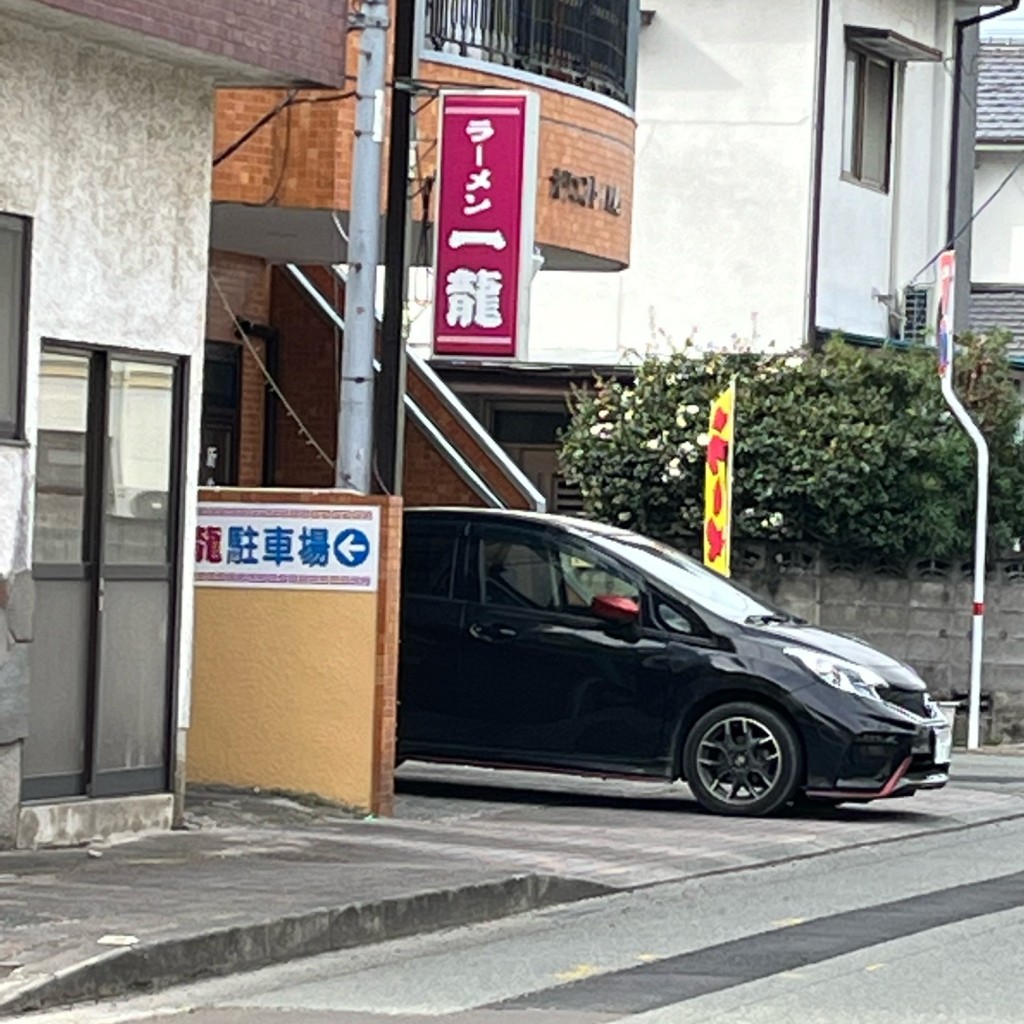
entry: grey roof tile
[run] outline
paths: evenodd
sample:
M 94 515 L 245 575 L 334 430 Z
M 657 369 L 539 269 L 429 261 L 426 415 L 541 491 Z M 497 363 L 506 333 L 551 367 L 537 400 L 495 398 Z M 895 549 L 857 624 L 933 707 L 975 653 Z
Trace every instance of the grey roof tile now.
M 979 62 L 977 117 L 977 140 L 984 142 L 1009 142 L 1024 141 L 1024 42 L 987 42 L 982 44 Z
M 972 291 L 971 300 L 971 325 L 975 330 L 983 332 L 998 328 L 1008 331 L 1014 337 L 1009 349 L 1014 355 L 1024 354 L 1024 287 L 996 286 L 988 288 L 976 286 Z

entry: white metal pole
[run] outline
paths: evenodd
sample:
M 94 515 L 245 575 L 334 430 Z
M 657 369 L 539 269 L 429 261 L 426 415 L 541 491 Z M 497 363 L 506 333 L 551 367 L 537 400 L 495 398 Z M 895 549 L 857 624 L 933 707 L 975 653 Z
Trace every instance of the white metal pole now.
M 955 281 L 949 292 L 948 308 L 944 317 L 948 334 L 945 366 L 940 368 L 942 393 L 948 405 L 975 445 L 977 452 L 977 501 L 974 564 L 974 571 L 968 729 L 968 749 L 974 750 L 980 747 L 980 706 L 983 646 L 989 476 L 989 451 L 986 439 L 957 396 L 953 388 L 955 339 L 953 334 L 955 293 Z
M 376 282 L 380 245 L 381 192 L 385 102 L 384 97 L 388 25 L 388 0 L 363 0 L 360 10 L 352 15 L 351 26 L 360 32 L 349 227 L 344 319 L 345 327 L 339 402 L 335 487 L 369 493 L 372 481 L 374 402 L 374 363 L 377 324 L 375 312 Z

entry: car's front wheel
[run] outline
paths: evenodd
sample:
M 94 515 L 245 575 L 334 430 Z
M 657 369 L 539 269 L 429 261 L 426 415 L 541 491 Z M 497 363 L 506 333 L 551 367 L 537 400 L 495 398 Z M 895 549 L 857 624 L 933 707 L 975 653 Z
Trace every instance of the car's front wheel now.
M 800 784 L 802 768 L 801 748 L 792 726 L 776 712 L 753 702 L 739 701 L 721 705 L 704 714 L 690 730 L 683 750 L 683 767 L 686 779 L 696 799 L 707 809 L 719 814 L 739 816 L 759 816 L 773 814 L 793 799 Z

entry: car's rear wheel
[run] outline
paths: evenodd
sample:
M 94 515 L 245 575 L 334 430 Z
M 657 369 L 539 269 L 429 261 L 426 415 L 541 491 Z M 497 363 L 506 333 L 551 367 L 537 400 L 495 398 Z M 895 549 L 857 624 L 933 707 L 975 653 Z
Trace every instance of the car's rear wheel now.
M 759 704 L 742 701 L 724 704 L 709 711 L 690 729 L 683 751 L 683 767 L 686 779 L 696 799 L 707 809 L 720 814 L 738 816 L 759 816 L 773 814 L 792 800 L 800 784 L 802 765 L 800 744 L 791 725 L 777 713 Z

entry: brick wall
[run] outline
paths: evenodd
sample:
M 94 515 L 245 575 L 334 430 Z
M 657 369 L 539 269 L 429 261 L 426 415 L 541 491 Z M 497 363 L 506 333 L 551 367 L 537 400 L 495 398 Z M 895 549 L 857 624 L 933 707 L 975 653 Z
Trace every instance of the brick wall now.
M 212 281 L 215 276 L 235 317 L 266 325 L 270 320 L 270 268 L 259 258 L 214 250 L 210 256 L 211 283 L 208 290 L 206 337 L 210 340 L 239 344 L 234 323 Z M 247 488 L 263 485 L 264 419 L 268 395 L 265 378 L 250 350 L 243 346 L 241 357 L 241 381 L 238 484 Z M 265 362 L 267 356 L 265 342 L 260 339 L 251 339 L 259 359 Z
M 539 243 L 606 259 L 614 267 L 628 264 L 631 227 L 635 125 L 632 119 L 599 103 L 551 89 L 540 88 L 541 120 L 536 236 Z M 298 103 L 279 114 L 215 169 L 213 187 L 216 201 L 347 211 L 349 206 L 354 100 L 347 99 L 329 102 Z M 284 98 L 285 92 L 272 90 L 221 90 L 217 98 L 214 151 L 221 152 Z M 600 183 L 619 187 L 622 202 L 621 216 L 551 198 L 548 177 L 556 166 L 581 175 L 594 175 Z M 425 82 L 483 88 L 520 88 L 517 80 L 423 59 L 419 76 Z M 421 176 L 433 175 L 436 155 L 437 103 L 424 96 L 416 102 Z M 350 67 L 356 67 L 356 33 L 349 41 Z M 309 91 L 300 98 L 322 100 L 333 94 Z
M 536 236 L 537 242 L 603 258 L 623 266 L 628 265 L 631 229 L 635 143 L 635 124 L 631 118 L 599 104 L 551 89 L 539 89 L 541 122 L 538 173 Z M 548 177 L 556 166 L 580 175 L 594 175 L 599 183 L 618 186 L 622 201 L 621 216 L 551 198 Z M 471 87 L 516 87 L 519 83 L 512 80 L 446 64 L 436 64 L 425 58 L 421 63 L 420 77 L 423 81 Z M 438 103 L 423 103 L 416 121 L 420 145 L 420 175 L 425 177 L 435 172 Z
M 313 436 L 333 460 L 336 448 L 337 388 L 343 339 L 337 336 L 334 326 L 284 272 L 276 269 L 271 274 L 271 321 L 280 333 L 276 379 L 283 392 Z M 407 504 L 446 504 L 479 506 L 483 503 L 417 425 L 407 423 L 403 491 Z M 495 461 L 446 408 L 411 366 L 407 389 L 428 416 L 490 486 L 512 508 L 526 508 L 526 500 Z M 300 434 L 294 422 L 278 405 L 274 485 L 293 487 L 332 486 L 334 472 Z M 339 309 L 344 303 L 343 287 L 326 268 L 309 267 L 303 269 L 314 283 Z
M 381 547 L 379 569 L 377 659 L 375 713 L 374 799 L 372 810 L 379 815 L 393 814 L 397 721 L 398 658 L 399 646 L 402 528 L 402 499 L 389 498 L 381 505 Z
M 855 572 L 812 548 L 795 547 L 772 550 L 746 542 L 734 551 L 737 581 L 772 598 L 785 609 L 827 629 L 856 636 L 920 672 L 937 699 L 964 699 L 969 687 L 972 592 L 969 561 L 923 561 L 907 566 L 886 566 L 883 573 Z M 987 590 L 982 694 L 987 708 L 982 724 L 983 742 L 1024 741 L 1024 559 L 996 562 L 990 567 Z M 966 711 L 959 716 L 965 728 Z
M 448 410 L 431 389 L 426 380 L 418 374 L 414 366 L 410 366 L 407 378 L 407 391 L 442 432 L 490 487 L 511 508 L 527 509 L 529 503 L 494 459 Z M 428 493 L 440 486 L 429 474 L 423 481 L 419 479 L 420 468 L 411 468 L 407 465 L 404 475 L 404 484 L 408 495 L 423 488 Z M 454 502 L 458 504 L 482 504 L 476 496 L 452 469 L 448 468 L 448 473 L 455 478 L 455 482 L 448 481 L 443 484 L 445 494 L 464 489 L 474 497 L 468 502 Z M 438 453 L 437 458 L 447 465 Z
M 414 365 L 410 365 L 407 377 L 407 391 L 431 420 L 492 489 L 511 508 L 528 508 L 528 502 L 497 462 L 446 407 Z M 417 427 L 406 435 L 413 438 L 414 459 L 410 463 L 408 451 L 403 479 L 403 489 L 409 501 L 420 504 L 437 503 L 480 504 L 479 499 L 458 474 L 438 452 L 431 441 Z M 323 294 L 339 309 L 344 305 L 344 288 L 335 275 L 324 267 L 303 267 L 304 272 Z M 322 319 L 305 297 L 300 295 L 298 299 L 306 305 L 306 314 Z M 429 495 L 445 495 L 449 497 L 425 497 Z M 293 285 L 289 287 L 298 295 Z
M 265 77 L 279 80 L 337 85 L 344 81 L 347 4 L 342 0 L 295 0 L 283 5 L 275 0 L 163 0 L 41 0 L 46 6 L 170 43 L 269 72 Z
M 340 343 L 333 326 L 314 307 L 307 296 L 280 270 L 274 268 L 271 279 L 271 299 L 272 321 L 280 334 L 277 380 L 282 391 L 316 441 L 333 461 L 336 449 L 337 391 L 340 378 Z M 333 470 L 299 432 L 296 424 L 278 404 L 276 429 L 275 485 L 286 487 L 328 487 L 333 485 Z
M 403 478 L 404 492 L 403 496 L 407 506 L 437 505 L 481 507 L 485 504 L 455 471 L 438 451 L 432 442 L 417 425 L 407 421 L 405 433 L 405 458 Z

